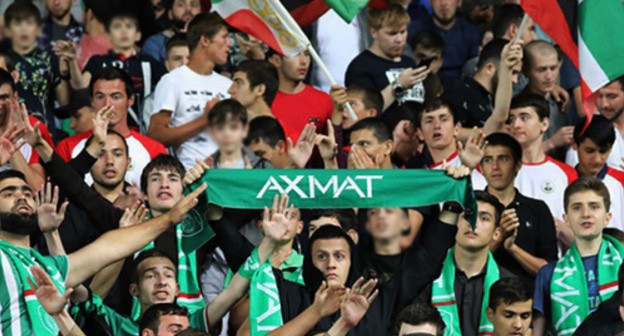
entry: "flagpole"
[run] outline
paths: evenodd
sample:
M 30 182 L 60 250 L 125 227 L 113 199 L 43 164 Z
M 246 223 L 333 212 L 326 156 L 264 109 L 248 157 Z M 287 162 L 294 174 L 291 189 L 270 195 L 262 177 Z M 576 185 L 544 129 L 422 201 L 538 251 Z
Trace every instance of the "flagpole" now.
M 527 13 L 525 12 L 518 30 L 518 32 L 513 40 L 514 42 L 518 40 L 522 39 L 523 32 L 528 22 L 529 17 Z
M 291 29 L 303 40 L 307 50 L 309 51 L 311 57 L 331 84 L 333 86 L 337 84 L 321 58 L 303 31 L 298 24 L 279 0 L 267 0 L 272 4 L 276 11 L 276 15 L 280 18 L 280 20 L 286 23 L 286 27 Z M 357 122 L 358 118 L 349 102 L 345 102 L 344 106 L 347 110 L 351 118 Z

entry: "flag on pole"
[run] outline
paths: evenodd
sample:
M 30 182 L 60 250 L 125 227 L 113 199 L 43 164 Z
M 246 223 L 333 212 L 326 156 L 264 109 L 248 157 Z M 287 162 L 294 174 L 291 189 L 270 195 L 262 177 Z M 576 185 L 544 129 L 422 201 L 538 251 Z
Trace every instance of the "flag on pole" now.
M 284 6 L 289 12 L 295 20 L 301 27 L 305 27 L 315 21 L 324 14 L 330 9 L 329 5 L 323 0 L 283 0 L 282 2 Z
M 621 0 L 522 0 L 521 4 L 525 11 L 545 33 L 549 35 L 561 48 L 579 70 L 581 77 L 581 88 L 585 110 L 588 115 L 587 124 L 591 121 L 592 112 L 595 107 L 595 92 L 606 84 L 624 74 L 624 64 L 621 60 L 621 55 L 624 55 L 624 40 L 620 38 L 624 25 L 624 6 Z

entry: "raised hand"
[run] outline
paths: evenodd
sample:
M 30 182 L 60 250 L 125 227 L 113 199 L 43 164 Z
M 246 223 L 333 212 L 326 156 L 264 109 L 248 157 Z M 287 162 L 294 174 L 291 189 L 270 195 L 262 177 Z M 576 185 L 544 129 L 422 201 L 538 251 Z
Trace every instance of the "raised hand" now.
M 15 113 L 19 116 L 21 121 L 20 124 L 24 129 L 24 133 L 23 137 L 26 142 L 34 148 L 38 144 L 42 143 L 43 140 L 39 129 L 40 121 L 36 122 L 35 125 L 31 125 L 29 121 L 27 108 L 26 108 L 25 104 L 19 104 L 16 99 L 10 102 L 11 105 L 11 109 L 16 111 Z
M 76 43 L 70 41 L 58 40 L 53 45 L 52 49 L 57 56 L 61 59 L 65 61 L 71 61 L 75 59 L 77 52 L 77 48 Z
M 458 166 L 454 166 L 447 164 L 446 159 L 443 163 L 442 168 L 446 173 L 449 176 L 454 177 L 452 178 L 459 179 L 468 176 L 471 174 L 471 169 L 467 167 L 462 165 Z
M 39 192 L 35 194 L 35 201 L 37 208 L 38 223 L 40 230 L 44 233 L 49 233 L 58 229 L 63 222 L 66 209 L 69 203 L 68 201 L 64 201 L 57 213 L 57 206 L 59 198 L 59 189 L 57 185 L 52 189 L 52 185 L 49 181 Z
M 95 141 L 103 146 L 106 141 L 108 127 L 109 123 L 113 116 L 115 112 L 115 108 L 112 104 L 104 107 L 97 112 L 93 118 L 93 136 Z
M 427 67 L 423 66 L 418 68 L 408 68 L 402 71 L 399 75 L 396 80 L 401 87 L 405 89 L 410 89 L 415 85 L 425 80 L 428 75 L 430 71 Z
M 19 127 L 16 123 L 8 128 L 6 130 L 0 137 L 0 165 L 3 165 L 10 160 L 14 153 L 22 147 L 26 142 L 22 137 L 25 131 L 23 127 Z
M 316 137 L 315 142 L 319 150 L 321 156 L 324 161 L 329 161 L 334 159 L 337 155 L 338 147 L 335 138 L 334 128 L 330 119 L 329 121 L 328 119 L 327 124 L 328 135 L 321 134 L 317 134 Z
M 192 168 L 187 171 L 184 177 L 183 182 L 184 186 L 189 185 L 200 179 L 202 177 L 206 170 L 210 169 L 210 167 L 206 162 L 202 161 L 196 159 L 196 163 Z
M 508 43 L 502 50 L 501 55 L 502 64 L 510 71 L 522 61 L 523 57 L 523 46 L 524 42 L 521 40 L 515 40 Z
M 316 308 L 320 316 L 324 317 L 333 314 L 341 308 L 341 302 L 343 297 L 347 290 L 343 287 L 329 287 L 326 281 L 322 281 L 321 285 L 317 291 L 316 290 L 315 297 L 313 303 L 313 307 Z
M 291 236 L 290 231 L 291 230 L 289 221 L 294 209 L 294 205 L 289 205 L 289 197 L 283 193 L 279 198 L 276 194 L 270 211 L 266 206 L 264 210 L 262 226 L 265 237 L 269 238 L 274 244 L 282 244 L 290 241 L 289 237 Z
M 361 287 L 360 287 L 364 279 L 360 277 L 356 282 L 351 289 L 347 289 L 346 296 L 343 301 L 340 308 L 341 314 L 341 319 L 350 327 L 356 326 L 366 313 L 372 302 L 378 295 L 379 291 L 375 289 L 378 281 L 374 279 L 368 281 Z
M 297 142 L 294 147 L 291 139 L 287 137 L 288 147 L 288 154 L 290 158 L 294 164 L 297 168 L 304 168 L 312 154 L 315 143 L 316 135 L 316 127 L 313 123 L 308 123 L 304 128 Z
M 381 164 L 382 156 L 376 156 L 375 160 L 371 159 L 364 149 L 356 145 L 352 145 L 349 153 L 348 160 L 348 168 L 353 169 L 377 169 L 381 168 Z
M 37 266 L 31 266 L 30 270 L 34 279 L 34 283 L 29 276 L 27 280 L 31 287 L 35 290 L 35 294 L 41 305 L 47 313 L 53 316 L 61 313 L 65 308 L 74 289 L 68 288 L 62 296 L 46 272 Z
M 479 130 L 475 136 L 474 132 L 468 139 L 465 146 L 460 142 L 458 140 L 457 144 L 459 156 L 462 163 L 464 165 L 471 169 L 475 169 L 480 163 L 484 155 L 484 148 L 487 143 L 483 131 Z M 475 126 L 474 130 L 478 129 Z
M 197 205 L 198 201 L 197 197 L 207 188 L 207 184 L 203 183 L 199 188 L 185 196 L 185 197 L 179 200 L 167 214 L 170 218 L 171 222 L 175 225 L 179 224 L 184 219 L 186 215 L 191 209 Z
M 149 212 L 148 210 L 141 201 L 136 201 L 136 203 L 131 207 L 125 209 L 122 217 L 119 222 L 119 228 L 127 227 L 142 223 L 147 220 L 147 217 Z
M 266 57 L 264 50 L 263 50 L 261 42 L 249 34 L 248 39 L 249 40 L 245 40 L 244 37 L 239 34 L 235 34 L 236 40 L 240 48 L 242 54 L 246 56 L 249 59 L 264 60 Z

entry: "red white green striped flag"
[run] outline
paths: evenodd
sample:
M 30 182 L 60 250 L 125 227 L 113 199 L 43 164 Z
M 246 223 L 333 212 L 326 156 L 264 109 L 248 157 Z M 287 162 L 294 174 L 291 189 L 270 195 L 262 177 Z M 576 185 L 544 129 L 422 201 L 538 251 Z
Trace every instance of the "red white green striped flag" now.
M 624 29 L 624 7 L 621 0 L 522 0 L 521 5 L 527 13 L 563 50 L 579 70 L 581 75 L 581 88 L 589 123 L 595 106 L 592 102 L 595 97 L 594 93 L 604 85 L 624 74 L 624 63 L 621 58 L 624 53 L 624 40 L 620 37 Z

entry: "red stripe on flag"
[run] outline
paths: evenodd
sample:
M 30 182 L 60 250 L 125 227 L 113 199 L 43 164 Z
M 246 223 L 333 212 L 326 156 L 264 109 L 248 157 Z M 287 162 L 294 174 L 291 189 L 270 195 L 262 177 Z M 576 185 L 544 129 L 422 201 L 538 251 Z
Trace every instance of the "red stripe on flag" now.
M 456 301 L 454 300 L 452 301 L 443 302 L 433 303 L 433 306 L 437 307 L 439 306 L 443 306 L 456 304 Z
M 317 20 L 321 16 L 327 12 L 331 8 L 322 0 L 312 0 L 311 2 L 290 11 L 290 13 L 297 23 L 302 27 L 306 26 Z
M 36 295 L 35 294 L 35 293 L 34 289 L 30 289 L 25 291 L 24 292 L 24 296 Z
M 225 19 L 232 26 L 244 32 L 257 38 L 268 45 L 272 49 L 283 55 L 284 53 L 274 34 L 262 19 L 257 16 L 254 12 L 248 9 L 240 9 Z
M 615 282 L 608 283 L 601 286 L 599 286 L 599 291 L 600 291 L 614 287 L 618 286 L 618 281 L 613 281 Z
M 178 297 L 189 299 L 192 299 L 201 297 L 201 292 L 195 293 L 197 294 L 193 294 L 181 293 L 181 291 L 178 295 Z

